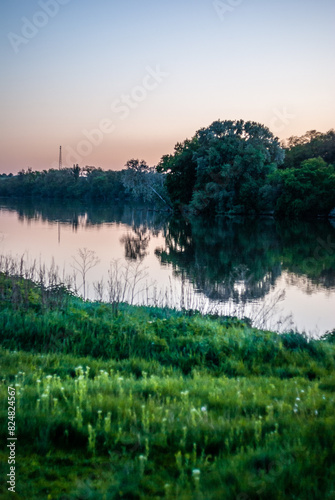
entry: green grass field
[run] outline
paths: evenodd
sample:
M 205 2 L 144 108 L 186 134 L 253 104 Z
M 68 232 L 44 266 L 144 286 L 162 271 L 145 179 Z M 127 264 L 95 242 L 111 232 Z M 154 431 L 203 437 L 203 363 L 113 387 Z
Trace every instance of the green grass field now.
M 205 317 L 190 311 L 179 312 L 167 309 L 86 302 L 59 288 L 49 291 L 21 278 L 11 278 L 0 273 L 1 389 L 1 498 L 24 499 L 205 499 L 251 500 L 262 499 L 335 499 L 335 346 L 333 334 L 325 340 L 308 340 L 295 333 L 279 334 L 253 329 L 248 322 L 234 318 Z M 8 492 L 5 477 L 9 472 L 7 440 L 8 434 L 7 399 L 9 385 L 16 390 L 16 493 Z

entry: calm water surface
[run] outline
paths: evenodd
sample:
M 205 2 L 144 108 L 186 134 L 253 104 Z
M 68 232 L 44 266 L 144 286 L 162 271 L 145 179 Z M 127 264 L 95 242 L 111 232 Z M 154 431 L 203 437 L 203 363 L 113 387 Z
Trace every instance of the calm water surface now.
M 315 336 L 335 328 L 335 221 L 281 222 L 268 218 L 260 219 L 218 219 L 212 223 L 198 219 L 189 222 L 168 218 L 166 214 L 149 210 L 143 206 L 122 205 L 103 207 L 79 204 L 10 201 L 2 200 L 0 204 L 0 251 L 1 255 L 23 256 L 30 262 L 36 260 L 50 266 L 53 260 L 62 272 L 73 273 L 74 257 L 78 256 L 78 249 L 86 248 L 95 252 L 101 261 L 87 273 L 87 297 L 97 299 L 97 282 L 103 279 L 105 297 L 111 262 L 118 262 L 119 269 L 141 272 L 142 279 L 137 286 L 134 301 L 165 304 L 176 307 L 199 308 L 205 312 L 218 310 L 222 313 L 251 317 L 255 325 L 283 331 L 291 327 Z M 77 281 L 80 293 L 84 293 L 79 275 Z

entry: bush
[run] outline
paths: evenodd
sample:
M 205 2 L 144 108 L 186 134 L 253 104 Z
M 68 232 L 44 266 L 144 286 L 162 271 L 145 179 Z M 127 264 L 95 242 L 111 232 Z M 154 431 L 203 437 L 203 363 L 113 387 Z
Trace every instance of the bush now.
M 323 215 L 327 216 L 335 205 L 335 168 L 331 165 L 327 165 L 322 158 L 316 158 L 303 161 L 300 167 L 282 170 L 279 170 L 270 176 L 272 183 L 277 186 L 278 192 L 278 197 L 275 208 L 276 214 L 283 217 L 302 217 Z

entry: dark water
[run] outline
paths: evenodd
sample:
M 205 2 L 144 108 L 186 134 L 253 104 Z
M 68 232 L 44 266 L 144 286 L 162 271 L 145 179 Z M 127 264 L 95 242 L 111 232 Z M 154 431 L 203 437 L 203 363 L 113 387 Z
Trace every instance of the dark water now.
M 198 308 L 205 312 L 218 310 L 222 313 L 251 317 L 256 325 L 282 330 L 294 327 L 316 336 L 335 328 L 335 221 L 320 221 L 288 222 L 276 221 L 271 218 L 252 219 L 236 218 L 229 220 L 222 218 L 211 221 L 199 219 L 188 221 L 169 218 L 166 213 L 152 211 L 143 206 L 120 205 L 99 207 L 91 205 L 38 202 L 2 201 L 0 203 L 0 253 L 20 256 L 24 253 L 26 259 L 40 261 L 50 265 L 53 257 L 60 269 L 73 272 L 74 257 L 78 257 L 78 249 L 86 248 L 95 252 L 101 261 L 87 273 L 87 297 L 97 299 L 97 287 L 92 284 L 103 279 L 107 283 L 111 261 L 118 262 L 119 268 L 137 269 L 142 281 L 133 298 L 134 302 L 164 303 L 170 306 Z

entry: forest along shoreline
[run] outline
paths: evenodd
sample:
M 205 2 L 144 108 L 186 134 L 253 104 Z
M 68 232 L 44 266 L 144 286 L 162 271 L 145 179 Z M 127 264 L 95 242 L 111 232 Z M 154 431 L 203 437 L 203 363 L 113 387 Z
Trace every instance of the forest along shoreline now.
M 124 169 L 116 171 L 87 166 L 74 165 L 66 168 L 35 171 L 29 168 L 16 174 L 0 174 L 0 196 L 30 197 L 52 199 L 89 200 L 105 203 L 129 200 L 141 200 L 147 203 L 155 203 L 158 209 L 181 213 L 186 216 L 202 214 L 208 217 L 219 215 L 251 215 L 272 214 L 277 218 L 335 217 L 335 133 L 333 129 L 323 133 L 312 130 L 300 137 L 293 136 L 281 143 L 265 125 L 254 122 L 219 120 L 207 127 L 198 130 L 192 138 L 176 144 L 173 154 L 164 154 L 156 166 L 150 167 L 144 160 L 134 159 L 127 161 Z

